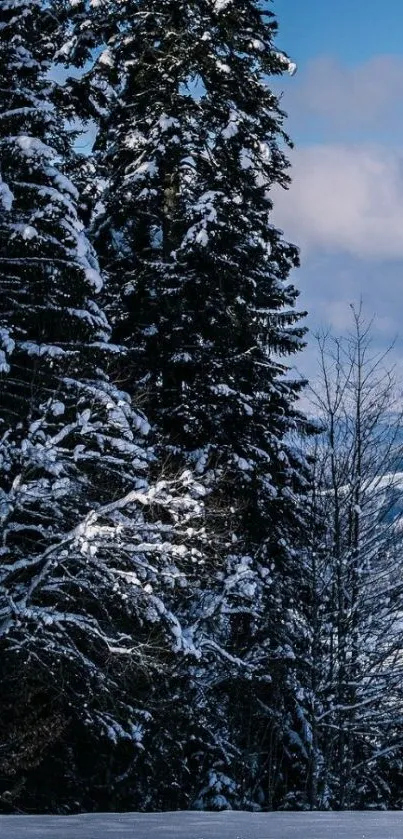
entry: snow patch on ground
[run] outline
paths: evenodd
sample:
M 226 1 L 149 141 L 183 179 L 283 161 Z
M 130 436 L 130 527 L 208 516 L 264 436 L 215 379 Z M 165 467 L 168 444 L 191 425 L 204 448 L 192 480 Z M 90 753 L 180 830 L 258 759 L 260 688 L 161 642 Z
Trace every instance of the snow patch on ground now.
M 111 839 L 171 839 L 401 839 L 403 835 L 403 812 L 283 813 L 258 813 L 225 811 L 220 813 L 188 811 L 184 812 L 141 814 L 94 814 L 65 817 L 41 816 L 0 816 L 0 836 L 12 839 L 97 839 L 104 837 Z

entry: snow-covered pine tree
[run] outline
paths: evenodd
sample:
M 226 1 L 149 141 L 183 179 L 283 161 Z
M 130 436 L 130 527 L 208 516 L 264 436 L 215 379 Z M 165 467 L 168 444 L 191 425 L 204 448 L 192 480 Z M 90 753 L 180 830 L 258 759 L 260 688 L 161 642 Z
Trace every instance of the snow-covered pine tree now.
M 307 427 L 295 404 L 302 385 L 288 374 L 287 359 L 302 347 L 304 331 L 296 305 L 297 292 L 287 275 L 298 263 L 297 251 L 273 225 L 271 187 L 288 183 L 283 114 L 267 78 L 295 68 L 275 46 L 276 23 L 271 12 L 257 0 L 140 1 L 94 6 L 91 21 L 80 6 L 70 48 L 80 56 L 90 33 L 104 30 L 106 43 L 92 72 L 92 104 L 100 91 L 111 96 L 108 115 L 102 119 L 96 147 L 101 173 L 108 182 L 94 227 L 94 239 L 107 279 L 107 301 L 116 340 L 125 344 L 128 353 L 118 371 L 130 392 L 142 394 L 142 402 L 158 436 L 160 449 L 172 466 L 189 464 L 210 488 L 210 512 L 219 515 L 233 542 L 232 554 L 215 560 L 221 598 L 206 598 L 210 620 L 216 603 L 222 617 L 215 623 L 216 638 L 226 638 L 229 652 L 252 663 L 257 680 L 223 677 L 216 682 L 221 703 L 232 717 L 238 760 L 236 792 L 226 780 L 230 800 L 274 805 L 285 789 L 279 782 L 295 688 L 293 671 L 298 579 L 299 497 L 306 487 L 306 465 L 290 437 Z M 268 753 L 272 742 L 281 756 L 277 764 Z M 214 766 L 209 777 L 226 776 L 225 759 L 219 773 Z M 266 779 L 269 764 L 274 778 Z
M 108 323 L 95 298 L 102 286 L 97 264 L 77 215 L 77 191 L 64 172 L 73 166 L 70 140 L 55 103 L 60 98 L 58 88 L 48 77 L 49 61 L 54 52 L 56 19 L 40 0 L 5 0 L 0 5 L 0 491 L 1 544 L 0 561 L 1 796 L 1 807 L 14 808 L 22 799 L 27 810 L 117 805 L 117 787 L 110 748 L 115 745 L 126 765 L 133 765 L 150 721 L 147 703 L 150 679 L 174 667 L 177 653 L 194 651 L 191 636 L 182 633 L 178 603 L 189 598 L 189 585 L 184 569 L 189 526 L 192 522 L 192 563 L 198 565 L 196 520 L 200 512 L 199 491 L 189 474 L 147 486 L 147 465 L 151 455 L 144 442 L 147 422 L 104 372 L 113 353 Z
M 133 365 L 126 365 L 128 387 L 144 392 L 144 402 L 166 448 L 195 465 L 198 472 L 221 468 L 232 494 L 244 497 L 244 523 L 249 522 L 254 533 L 267 535 L 267 500 L 270 506 L 289 508 L 278 489 L 300 483 L 300 468 L 293 469 L 293 454 L 284 451 L 285 434 L 303 421 L 293 406 L 301 385 L 285 379 L 282 359 L 300 349 L 304 330 L 294 306 L 298 292 L 287 280 L 289 270 L 298 263 L 297 249 L 285 243 L 272 222 L 270 187 L 288 182 L 287 163 L 282 148 L 285 140 L 278 101 L 267 85 L 267 75 L 282 72 L 288 61 L 272 47 L 276 24 L 257 2 L 209 2 L 123 3 L 120 34 L 111 40 L 97 63 L 123 79 L 116 102 L 97 140 L 109 181 L 104 200 L 105 209 L 96 224 L 96 242 L 107 276 L 115 333 L 127 345 Z

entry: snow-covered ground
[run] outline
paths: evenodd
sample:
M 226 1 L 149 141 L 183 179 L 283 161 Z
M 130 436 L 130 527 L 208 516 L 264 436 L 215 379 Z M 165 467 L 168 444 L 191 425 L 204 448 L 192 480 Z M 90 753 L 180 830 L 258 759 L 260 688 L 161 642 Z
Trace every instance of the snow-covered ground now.
M 102 814 L 65 817 L 39 816 L 0 816 L 0 839 L 130 839 L 202 839 L 403 839 L 403 812 L 289 813 L 273 813 L 259 814 L 227 811 L 222 813 L 200 813 L 190 812 L 151 814 Z

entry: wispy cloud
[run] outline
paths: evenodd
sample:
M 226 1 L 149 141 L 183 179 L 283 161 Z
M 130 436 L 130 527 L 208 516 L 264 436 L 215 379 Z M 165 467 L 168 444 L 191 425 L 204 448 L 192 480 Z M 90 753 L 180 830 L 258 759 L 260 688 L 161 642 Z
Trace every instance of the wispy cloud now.
M 307 348 L 297 363 L 304 374 L 315 376 L 316 352 L 312 333 L 323 328 L 342 335 L 351 325 L 351 303 L 357 304 L 362 296 L 367 317 L 375 315 L 374 348 L 382 351 L 396 338 L 395 347 L 391 356 L 403 373 L 403 342 L 401 320 L 403 273 L 403 56 L 378 54 L 366 61 L 350 66 L 340 60 L 327 56 L 316 57 L 299 68 L 298 76 L 283 81 L 284 93 L 282 105 L 289 114 L 288 130 L 296 142 L 296 149 L 290 154 L 292 183 L 288 191 L 278 190 L 273 194 L 275 223 L 284 230 L 285 237 L 301 247 L 302 266 L 294 278 L 301 293 L 301 305 L 309 311 L 308 324 L 312 331 Z
M 287 84 L 284 103 L 294 122 L 307 129 L 312 118 L 317 120 L 320 128 L 334 136 L 335 132 L 345 135 L 354 131 L 372 130 L 377 136 L 389 133 L 398 126 L 403 126 L 403 112 L 401 106 L 403 102 L 403 55 L 375 55 L 366 61 L 352 66 L 341 63 L 338 59 L 328 56 L 318 56 L 299 69 L 299 73 L 292 82 Z
M 275 220 L 285 230 L 287 237 L 296 241 L 305 251 L 321 249 L 346 252 L 364 259 L 396 260 L 403 257 L 403 157 L 397 150 L 367 145 L 321 144 L 298 149 L 292 155 L 292 184 L 289 191 L 277 190 L 275 197 Z

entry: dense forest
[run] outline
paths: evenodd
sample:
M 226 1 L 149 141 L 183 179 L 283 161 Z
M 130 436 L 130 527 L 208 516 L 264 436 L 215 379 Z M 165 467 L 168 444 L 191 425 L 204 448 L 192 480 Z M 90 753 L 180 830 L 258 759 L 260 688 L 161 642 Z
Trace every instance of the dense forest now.
M 387 359 L 373 351 L 370 325 L 359 306 L 351 314 L 352 330 L 347 338 L 317 336 L 320 376 L 312 388 L 292 371 L 308 337 L 293 281 L 300 254 L 273 222 L 273 190 L 289 186 L 288 136 L 275 78 L 296 69 L 280 44 L 272 4 L 247 0 L 0 0 L 0 679 L 0 812 L 64 812 L 104 810 L 402 808 L 403 631 L 401 421 Z

